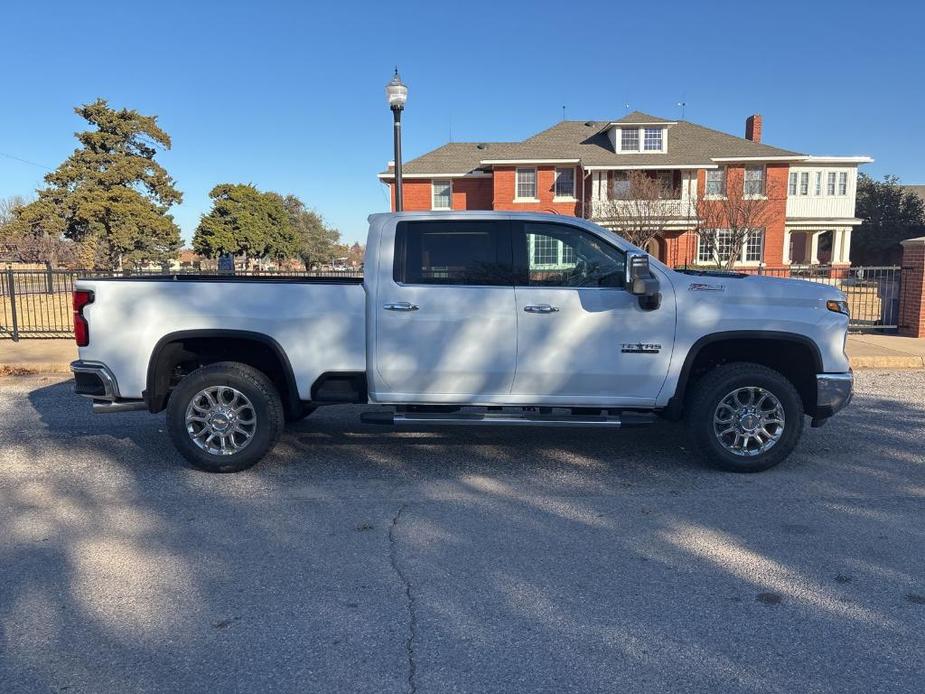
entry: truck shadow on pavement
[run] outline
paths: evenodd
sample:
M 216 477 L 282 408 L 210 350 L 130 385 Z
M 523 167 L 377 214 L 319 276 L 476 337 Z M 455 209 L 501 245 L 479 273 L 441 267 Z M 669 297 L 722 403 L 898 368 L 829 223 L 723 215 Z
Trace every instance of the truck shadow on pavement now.
M 96 417 L 65 383 L 42 386 L 3 402 L 6 457 L 0 471 L 0 676 L 4 692 L 50 689 L 109 691 L 173 689 L 399 691 L 469 690 L 784 691 L 850 688 L 908 692 L 924 674 L 920 655 L 925 645 L 925 453 L 925 407 L 886 397 L 860 394 L 851 408 L 822 429 L 808 431 L 792 459 L 764 474 L 745 476 L 718 473 L 691 458 L 677 424 L 614 433 L 459 428 L 393 433 L 358 423 L 358 407 L 327 408 L 289 430 L 272 456 L 250 471 L 235 475 L 206 475 L 189 469 L 168 442 L 162 418 L 136 413 Z

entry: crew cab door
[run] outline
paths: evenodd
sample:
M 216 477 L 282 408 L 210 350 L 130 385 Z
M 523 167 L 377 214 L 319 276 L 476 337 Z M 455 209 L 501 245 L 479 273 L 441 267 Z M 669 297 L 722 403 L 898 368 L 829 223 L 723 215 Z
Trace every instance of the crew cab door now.
M 395 226 L 393 262 L 387 267 L 381 265 L 374 305 L 374 395 L 377 401 L 406 402 L 469 402 L 495 400 L 508 395 L 513 381 L 516 360 L 517 318 L 512 277 L 510 224 L 509 220 L 423 219 L 400 221 Z
M 661 277 L 662 306 L 648 311 L 625 288 L 626 254 L 603 238 L 577 226 L 551 222 L 514 221 L 512 229 L 518 323 L 517 340 L 517 369 L 511 394 L 519 401 L 605 405 L 652 406 L 666 377 L 674 340 L 675 322 L 675 302 L 668 278 Z

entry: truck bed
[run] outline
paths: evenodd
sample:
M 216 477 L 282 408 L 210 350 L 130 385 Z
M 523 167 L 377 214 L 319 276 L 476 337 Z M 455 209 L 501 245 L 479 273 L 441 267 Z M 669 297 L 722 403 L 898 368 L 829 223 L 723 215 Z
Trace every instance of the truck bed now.
M 290 361 L 301 399 L 310 399 L 311 386 L 319 376 L 328 371 L 366 371 L 365 318 L 365 294 L 362 277 L 283 277 L 173 274 L 166 276 L 89 278 L 77 280 L 77 289 L 94 291 L 94 300 L 82 311 L 89 322 L 89 345 L 79 349 L 80 360 L 103 362 L 115 373 L 121 398 L 141 398 L 145 388 L 149 361 L 157 345 L 174 336 L 198 332 L 259 333 L 276 342 Z

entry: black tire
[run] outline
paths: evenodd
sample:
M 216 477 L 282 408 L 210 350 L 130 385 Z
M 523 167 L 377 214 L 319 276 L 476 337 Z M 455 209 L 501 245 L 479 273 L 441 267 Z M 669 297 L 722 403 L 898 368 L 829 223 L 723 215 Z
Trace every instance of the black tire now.
M 310 416 L 313 412 L 317 410 L 318 406 L 304 403 L 300 403 L 296 412 L 292 414 L 287 412 L 285 416 L 285 423 L 296 423 L 301 421 Z
M 257 369 L 237 362 L 219 362 L 196 370 L 183 378 L 172 392 L 167 405 L 167 429 L 173 443 L 180 453 L 195 467 L 203 471 L 216 473 L 237 472 L 252 467 L 276 444 L 283 430 L 284 414 L 280 396 L 269 378 Z M 187 429 L 186 414 L 194 397 L 205 388 L 223 386 L 237 390 L 251 402 L 255 422 L 253 433 L 248 442 L 238 451 L 227 455 L 210 453 L 197 445 Z
M 694 384 L 686 407 L 686 421 L 690 440 L 694 449 L 706 462 L 723 470 L 735 472 L 759 472 L 775 466 L 787 458 L 796 445 L 802 433 L 804 424 L 804 412 L 801 398 L 793 384 L 779 372 L 762 365 L 744 362 L 739 362 L 719 366 L 705 375 Z M 733 453 L 724 446 L 714 429 L 714 415 L 723 398 L 740 388 L 762 388 L 776 398 L 784 411 L 783 428 L 777 441 L 765 451 L 749 456 Z

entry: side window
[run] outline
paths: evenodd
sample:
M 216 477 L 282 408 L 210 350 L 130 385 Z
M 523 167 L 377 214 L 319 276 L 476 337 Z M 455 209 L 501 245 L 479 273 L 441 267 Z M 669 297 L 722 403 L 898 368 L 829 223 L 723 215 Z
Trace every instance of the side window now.
M 563 224 L 524 222 L 513 235 L 517 284 L 524 286 L 573 287 L 623 287 L 625 276 L 625 254 L 592 234 L 578 228 Z
M 412 284 L 498 286 L 512 286 L 512 279 L 509 224 L 506 220 L 492 221 L 437 220 L 400 222 L 397 226 L 393 274 L 395 282 Z

